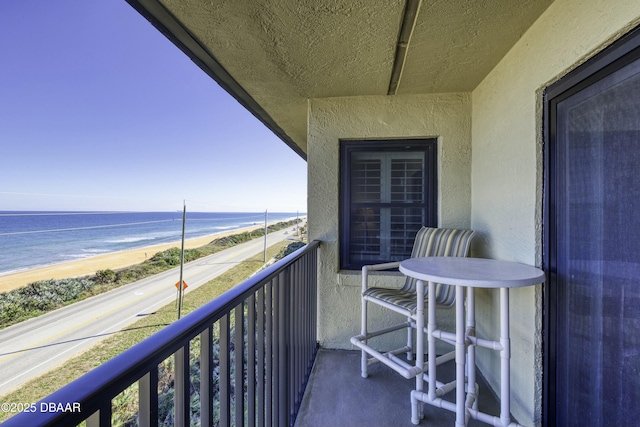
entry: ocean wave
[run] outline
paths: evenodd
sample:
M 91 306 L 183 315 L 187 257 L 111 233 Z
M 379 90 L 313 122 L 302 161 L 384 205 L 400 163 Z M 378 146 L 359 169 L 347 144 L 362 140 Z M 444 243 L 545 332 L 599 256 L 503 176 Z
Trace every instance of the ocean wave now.
M 149 234 L 124 236 L 119 238 L 111 238 L 104 241 L 105 243 L 116 244 L 128 244 L 147 241 L 153 241 L 157 240 L 161 241 L 174 240 L 179 240 L 181 236 L 173 231 L 169 232 L 158 232 Z
M 221 232 L 243 228 L 242 226 L 236 225 L 231 225 L 227 226 L 219 226 L 204 228 L 196 230 L 192 230 L 192 233 L 195 234 L 207 235 L 208 234 L 216 234 Z
M 97 254 L 85 253 L 69 253 L 67 254 L 62 254 L 61 253 L 60 258 L 67 260 L 73 260 L 89 258 L 96 255 Z
M 155 240 L 159 237 L 147 236 L 132 236 L 128 237 L 125 237 L 117 239 L 115 239 L 105 240 L 105 243 L 112 243 L 116 244 L 127 243 L 132 243 L 149 240 Z
M 249 222 L 246 222 L 240 223 L 235 227 L 242 228 L 249 226 L 260 225 L 264 225 L 264 221 L 253 221 Z
M 231 225 L 229 226 L 220 226 L 210 228 L 213 230 L 227 230 L 240 228 L 239 226 L 235 225 Z M 204 231 L 206 231 L 205 229 Z
M 187 230 L 187 235 L 192 236 L 190 237 L 196 236 L 195 237 L 221 233 L 225 231 L 231 230 L 235 230 L 240 229 L 253 224 L 252 222 L 251 224 L 243 225 L 234 224 L 234 225 L 206 227 L 198 228 L 192 228 Z
M 25 272 L 33 270 L 61 265 L 65 264 L 66 262 L 70 262 L 82 259 L 88 259 L 99 254 L 81 254 L 63 254 L 58 256 L 56 261 L 48 262 L 35 262 L 27 266 L 13 267 L 7 270 L 0 270 L 0 277 L 6 275 L 17 273 Z
M 6 275 L 22 272 L 30 270 L 34 268 L 34 267 L 28 266 L 30 267 L 24 267 L 16 268 L 8 270 L 4 270 L 0 271 L 0 277 Z M 37 267 L 37 266 L 35 267 L 36 269 Z
M 105 253 L 111 252 L 112 251 L 105 249 L 91 248 L 89 249 L 83 249 L 83 251 L 92 255 L 100 254 Z

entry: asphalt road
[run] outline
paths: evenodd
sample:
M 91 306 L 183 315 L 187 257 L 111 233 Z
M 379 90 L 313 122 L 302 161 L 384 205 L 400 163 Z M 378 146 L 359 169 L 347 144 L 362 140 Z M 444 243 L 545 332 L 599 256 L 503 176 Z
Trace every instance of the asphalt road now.
M 0 331 L 0 397 L 30 380 L 58 366 L 94 345 L 100 340 L 128 326 L 142 316 L 152 313 L 159 308 L 176 300 L 177 292 L 175 285 L 179 280 L 179 267 L 68 306 L 4 329 Z M 187 293 L 228 270 L 242 261 L 263 251 L 265 239 L 256 239 L 184 265 L 183 280 L 188 284 Z M 289 228 L 268 235 L 268 246 L 294 236 Z

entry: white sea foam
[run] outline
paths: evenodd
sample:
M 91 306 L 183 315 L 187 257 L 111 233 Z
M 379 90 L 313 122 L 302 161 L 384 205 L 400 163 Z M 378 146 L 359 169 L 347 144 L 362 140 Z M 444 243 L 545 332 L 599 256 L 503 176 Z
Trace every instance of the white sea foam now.
M 18 269 L 0 271 L 0 277 L 2 276 L 20 272 L 27 271 L 33 268 L 31 267 L 25 267 L 23 268 L 16 268 Z
M 156 238 L 157 237 L 149 236 L 131 236 L 129 237 L 124 237 L 119 239 L 115 239 L 105 240 L 106 243 L 113 243 L 117 244 L 124 243 L 132 243 L 149 240 L 155 240 Z
M 88 258 L 94 256 L 95 256 L 95 254 L 81 253 L 71 253 L 67 254 L 63 254 L 59 257 L 68 260 L 72 260 Z
M 93 255 L 105 253 L 111 252 L 110 251 L 106 249 L 101 249 L 93 248 L 91 249 L 83 249 L 83 251 L 92 255 Z
M 173 231 L 168 232 L 159 232 L 141 235 L 136 235 L 128 236 L 120 238 L 116 238 L 105 240 L 105 243 L 122 244 L 134 243 L 139 242 L 159 240 L 165 240 L 169 238 L 178 239 L 180 238 L 180 235 Z
M 226 230 L 240 228 L 236 225 L 232 225 L 230 226 L 218 226 L 211 228 L 214 230 Z

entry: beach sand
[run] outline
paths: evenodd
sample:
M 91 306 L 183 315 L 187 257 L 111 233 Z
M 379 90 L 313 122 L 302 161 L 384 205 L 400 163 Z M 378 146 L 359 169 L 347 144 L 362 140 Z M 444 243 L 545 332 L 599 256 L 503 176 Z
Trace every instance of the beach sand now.
M 32 269 L 0 276 L 0 292 L 4 292 L 21 287 L 33 282 L 41 280 L 71 278 L 94 274 L 97 271 L 107 269 L 114 270 L 141 263 L 158 252 L 174 247 L 180 248 L 181 241 L 121 251 L 72 261 L 39 268 Z M 200 247 L 207 244 L 214 240 L 222 237 L 256 229 L 263 226 L 250 226 L 247 227 L 192 239 L 185 240 L 185 249 Z

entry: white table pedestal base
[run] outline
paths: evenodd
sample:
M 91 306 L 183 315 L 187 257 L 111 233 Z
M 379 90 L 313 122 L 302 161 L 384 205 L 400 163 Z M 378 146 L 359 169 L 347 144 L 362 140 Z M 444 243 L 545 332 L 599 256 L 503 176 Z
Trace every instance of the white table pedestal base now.
M 434 257 L 429 258 L 416 258 L 404 261 L 400 265 L 400 272 L 417 279 L 416 290 L 418 306 L 416 322 L 418 331 L 424 331 L 424 301 L 425 281 L 428 285 L 427 347 L 429 356 L 426 378 L 422 369 L 416 376 L 416 387 L 411 393 L 412 423 L 417 425 L 423 417 L 423 402 L 456 413 L 455 427 L 466 427 L 468 420 L 472 418 L 497 427 L 522 427 L 510 419 L 510 366 L 511 350 L 509 316 L 509 288 L 527 286 L 544 282 L 544 273 L 539 269 L 521 264 L 483 259 Z M 500 352 L 501 378 L 500 392 L 501 408 L 499 417 L 482 412 L 478 409 L 475 367 L 475 346 Z M 500 293 L 500 341 L 477 338 L 475 332 L 475 287 L 498 288 Z M 437 329 L 436 318 L 435 287 L 438 282 L 456 286 L 455 320 L 456 326 L 455 334 Z M 436 376 L 436 338 L 455 342 L 456 381 L 446 384 L 438 383 Z M 424 366 L 424 333 L 418 333 L 416 341 L 416 368 Z M 454 390 L 456 391 L 455 403 L 444 400 L 442 396 Z M 465 289 L 467 306 L 465 317 Z M 427 392 L 423 390 L 427 381 Z

